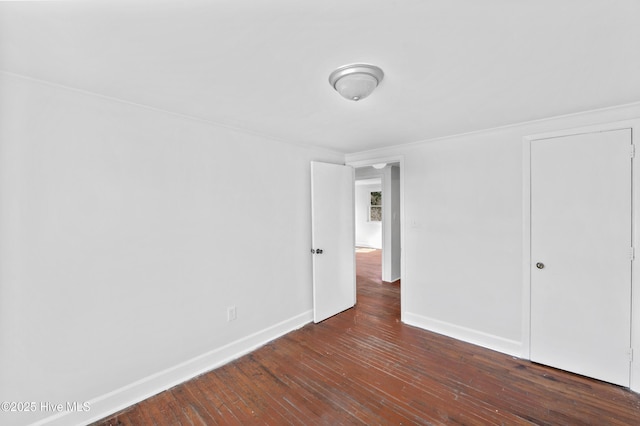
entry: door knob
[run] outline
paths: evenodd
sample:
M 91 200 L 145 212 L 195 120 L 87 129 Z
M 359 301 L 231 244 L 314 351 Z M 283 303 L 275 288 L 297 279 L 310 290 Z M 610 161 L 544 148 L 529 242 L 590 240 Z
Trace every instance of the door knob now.
M 323 252 L 323 250 L 321 249 L 311 249 L 311 253 L 314 254 L 322 254 Z
M 538 269 L 542 269 L 546 266 L 543 263 L 539 262 L 537 264 L 536 262 L 536 266 Z

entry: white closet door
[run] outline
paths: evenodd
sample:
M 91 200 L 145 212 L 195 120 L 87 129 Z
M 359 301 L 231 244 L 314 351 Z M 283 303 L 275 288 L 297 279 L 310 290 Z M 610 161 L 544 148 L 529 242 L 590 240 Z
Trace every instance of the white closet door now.
M 628 387 L 630 376 L 631 266 L 630 252 L 631 242 L 631 130 L 618 130 L 531 141 L 531 323 L 530 338 L 531 360 L 555 367 Z

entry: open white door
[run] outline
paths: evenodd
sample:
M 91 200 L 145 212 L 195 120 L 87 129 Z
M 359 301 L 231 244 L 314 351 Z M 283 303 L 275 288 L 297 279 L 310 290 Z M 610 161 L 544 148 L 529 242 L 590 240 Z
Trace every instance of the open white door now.
M 620 385 L 629 386 L 630 369 L 631 283 L 631 185 L 632 169 L 630 128 L 619 130 L 535 140 L 531 141 L 531 317 L 530 332 L 531 360 Z
M 353 167 L 317 162 L 311 162 L 312 224 L 313 292 L 314 322 L 319 322 L 354 306 L 356 300 L 355 267 L 354 192 L 354 174 Z

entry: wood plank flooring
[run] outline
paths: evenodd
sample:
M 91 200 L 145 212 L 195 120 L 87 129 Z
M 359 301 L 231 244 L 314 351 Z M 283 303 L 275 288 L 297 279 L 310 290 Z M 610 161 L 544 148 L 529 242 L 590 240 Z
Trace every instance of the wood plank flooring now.
M 260 424 L 281 425 L 412 424 L 516 425 L 525 424 L 556 425 L 640 425 L 640 396 L 620 387 L 535 364 L 402 324 L 400 320 L 399 283 L 380 282 L 380 251 L 357 253 L 357 306 L 318 324 L 310 324 L 224 366 L 146 400 L 94 425 L 100 426 L 131 425 L 230 425 Z

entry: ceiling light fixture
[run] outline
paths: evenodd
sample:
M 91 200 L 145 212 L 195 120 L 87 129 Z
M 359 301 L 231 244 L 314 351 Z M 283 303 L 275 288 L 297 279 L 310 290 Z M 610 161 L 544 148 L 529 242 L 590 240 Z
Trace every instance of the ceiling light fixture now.
M 376 163 L 378 164 L 373 164 L 372 167 L 379 170 L 384 168 L 385 166 L 386 168 L 387 163 Z
M 382 80 L 384 76 L 383 70 L 378 67 L 368 64 L 351 64 L 340 67 L 331 73 L 329 77 L 329 83 L 340 95 L 349 100 L 358 101 L 370 95 Z

